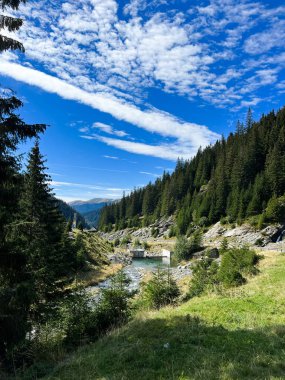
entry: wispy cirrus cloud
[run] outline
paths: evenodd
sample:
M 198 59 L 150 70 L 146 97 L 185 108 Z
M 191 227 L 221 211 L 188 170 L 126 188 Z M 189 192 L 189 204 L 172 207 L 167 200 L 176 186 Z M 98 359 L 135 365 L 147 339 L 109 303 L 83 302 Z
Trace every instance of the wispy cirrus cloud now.
M 170 114 L 153 109 L 147 110 L 142 110 L 137 107 L 105 94 L 99 93 L 90 93 L 69 84 L 62 80 L 33 69 L 13 63 L 4 62 L 0 62 L 0 73 L 38 87 L 48 92 L 55 93 L 66 99 L 74 100 L 90 106 L 96 109 L 110 114 L 116 118 L 135 125 L 148 131 L 159 135 L 176 139 L 176 143 L 166 146 L 150 146 L 146 144 L 139 143 L 96 135 L 96 136 L 89 135 L 83 136 L 88 139 L 96 139 L 118 148 L 131 152 L 141 154 L 148 154 L 158 157 L 175 160 L 179 157 L 191 157 L 200 146 L 205 146 L 217 140 L 219 135 L 211 131 L 205 126 L 181 121 Z
M 98 129 L 108 134 L 117 136 L 122 137 L 129 136 L 127 135 L 129 134 L 124 131 L 115 129 L 111 126 L 104 123 L 99 122 L 95 122 L 92 127 L 96 129 Z M 81 129 L 80 132 L 82 132 Z

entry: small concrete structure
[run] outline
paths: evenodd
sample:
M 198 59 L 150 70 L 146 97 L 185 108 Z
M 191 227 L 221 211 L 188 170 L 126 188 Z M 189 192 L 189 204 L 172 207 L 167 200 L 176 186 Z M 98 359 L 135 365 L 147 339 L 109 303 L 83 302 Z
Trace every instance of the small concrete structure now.
M 168 258 L 170 259 L 173 254 L 173 252 L 165 249 L 163 249 L 162 252 L 161 256 L 164 257 Z
M 134 249 L 130 249 L 129 251 L 133 258 L 141 258 L 145 257 L 145 251 L 144 249 L 136 248 L 132 248 Z

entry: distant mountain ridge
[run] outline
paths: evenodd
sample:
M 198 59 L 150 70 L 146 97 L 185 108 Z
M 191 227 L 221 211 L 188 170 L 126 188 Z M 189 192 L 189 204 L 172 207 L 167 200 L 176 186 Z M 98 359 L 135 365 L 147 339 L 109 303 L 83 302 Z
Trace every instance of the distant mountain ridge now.
M 77 211 L 67 203 L 60 199 L 56 199 L 56 201 L 60 211 L 63 215 L 67 221 L 71 221 L 72 222 L 74 218 L 74 215 L 76 212 L 77 216 L 77 223 L 80 223 L 83 227 L 84 228 L 88 228 L 89 226 L 87 220 Z
M 96 227 L 100 216 L 101 210 L 104 206 L 111 204 L 117 201 L 117 200 L 106 198 L 94 198 L 86 201 L 78 200 L 77 200 L 70 202 L 69 203 L 70 208 L 71 207 L 81 214 L 85 219 L 89 225 Z
M 94 198 L 86 201 L 78 200 L 77 200 L 70 202 L 69 201 L 69 205 L 74 206 L 88 204 L 94 204 L 107 203 L 113 201 L 113 199 L 105 198 Z

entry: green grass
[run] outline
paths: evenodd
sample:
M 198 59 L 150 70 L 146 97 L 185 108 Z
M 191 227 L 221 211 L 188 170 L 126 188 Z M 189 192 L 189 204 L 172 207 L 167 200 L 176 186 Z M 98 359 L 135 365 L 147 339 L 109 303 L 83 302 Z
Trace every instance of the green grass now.
M 261 261 L 260 274 L 249 280 L 248 284 L 237 289 L 220 294 L 210 294 L 190 301 L 176 308 L 165 308 L 159 311 L 146 312 L 139 315 L 128 325 L 111 333 L 96 343 L 81 349 L 54 370 L 48 379 L 76 380 L 85 379 L 131 380 L 156 379 L 227 379 L 285 379 L 285 257 L 275 253 L 266 253 L 265 259 Z

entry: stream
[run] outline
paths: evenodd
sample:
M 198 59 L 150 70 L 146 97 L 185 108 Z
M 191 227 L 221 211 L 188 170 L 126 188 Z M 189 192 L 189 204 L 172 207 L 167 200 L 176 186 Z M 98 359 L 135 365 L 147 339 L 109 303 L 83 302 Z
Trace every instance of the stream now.
M 127 288 L 131 292 L 139 289 L 140 283 L 145 273 L 155 271 L 158 267 L 165 268 L 171 267 L 173 266 L 169 258 L 162 257 L 164 258 L 133 258 L 132 263 L 126 266 L 122 270 L 130 280 L 130 282 Z M 101 282 L 97 285 L 88 287 L 86 290 L 91 293 L 97 293 L 96 299 L 98 296 L 98 290 L 107 288 L 111 286 L 112 277 L 106 280 Z

